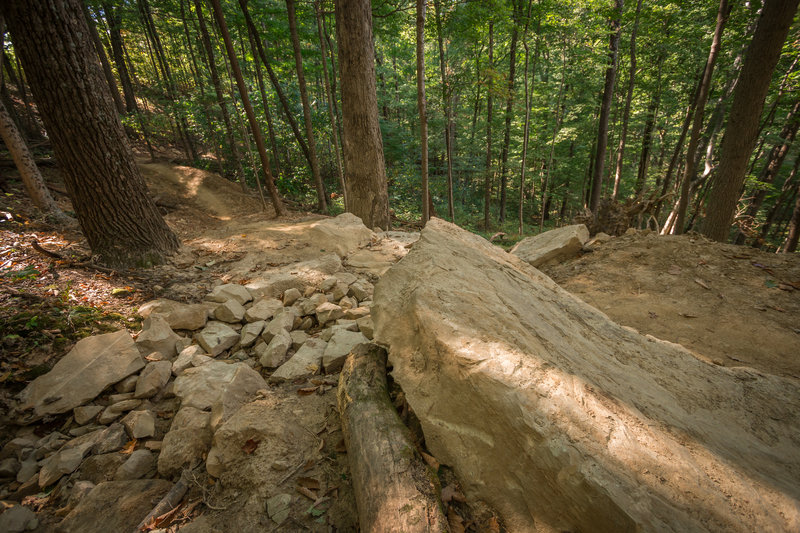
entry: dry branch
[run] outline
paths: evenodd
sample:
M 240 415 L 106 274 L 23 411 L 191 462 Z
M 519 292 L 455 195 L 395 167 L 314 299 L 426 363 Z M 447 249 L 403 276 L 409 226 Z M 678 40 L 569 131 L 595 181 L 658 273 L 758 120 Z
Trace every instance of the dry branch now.
M 348 357 L 341 373 L 338 392 L 338 405 L 341 417 L 345 442 L 348 452 L 361 529 L 365 532 L 438 532 L 449 531 L 438 494 L 438 478 L 426 465 L 412 443 L 408 430 L 401 422 L 389 399 L 386 381 L 386 351 L 373 343 L 357 346 Z

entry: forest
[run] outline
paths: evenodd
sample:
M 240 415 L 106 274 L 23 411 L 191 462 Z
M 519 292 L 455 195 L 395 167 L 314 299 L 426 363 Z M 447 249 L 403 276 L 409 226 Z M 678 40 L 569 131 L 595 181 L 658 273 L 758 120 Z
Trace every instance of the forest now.
M 568 222 L 601 206 L 637 212 L 639 224 L 669 235 L 700 229 L 710 210 L 721 213 L 731 229 L 717 230 L 716 239 L 784 251 L 795 250 L 797 241 L 798 161 L 794 140 L 800 119 L 797 113 L 797 28 L 785 28 L 771 72 L 762 102 L 748 81 L 738 84 L 749 63 L 762 64 L 768 57 L 748 57 L 762 10 L 760 2 L 617 2 L 525 0 L 451 2 L 439 0 L 430 4 L 373 2 L 374 65 L 379 121 L 391 213 L 399 221 L 421 220 L 431 213 L 483 233 L 529 234 Z M 267 189 L 259 151 L 267 158 L 278 193 L 300 205 L 333 215 L 345 210 L 343 187 L 348 178 L 343 164 L 341 76 L 334 5 L 323 2 L 221 2 L 221 9 L 262 142 L 255 139 L 215 15 L 201 1 L 86 2 L 83 7 L 97 57 L 129 139 L 151 151 L 171 146 L 185 164 L 211 169 L 246 188 Z M 2 93 L 5 105 L 30 142 L 43 137 L 12 37 L 3 46 Z M 723 139 L 741 134 L 729 131 L 738 96 L 740 109 L 762 108 L 738 177 L 721 173 Z M 781 32 L 761 25 L 775 40 Z

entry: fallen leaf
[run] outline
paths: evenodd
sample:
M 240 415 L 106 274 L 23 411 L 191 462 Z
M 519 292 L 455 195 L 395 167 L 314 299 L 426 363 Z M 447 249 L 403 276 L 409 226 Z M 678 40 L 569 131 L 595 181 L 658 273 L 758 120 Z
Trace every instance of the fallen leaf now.
M 422 458 L 428 465 L 431 468 L 435 471 L 438 471 L 440 464 L 436 458 L 424 452 L 421 452 Z
M 778 306 L 772 305 L 769 307 L 776 311 L 783 313 L 787 311 L 786 310 Z
M 794 287 L 791 285 L 783 283 L 780 283 L 778 286 L 779 289 L 785 291 L 790 292 L 794 290 Z
M 319 387 L 317 386 L 313 386 L 315 387 L 306 387 L 298 389 L 297 393 L 301 396 L 305 396 L 310 395 L 315 393 Z
M 456 512 L 452 507 L 448 507 L 447 517 L 451 533 L 465 533 L 465 529 L 463 523 L 463 518 L 459 515 Z
M 137 439 L 132 439 L 132 440 L 128 442 L 125 446 L 120 452 L 122 454 L 131 454 L 135 449 L 137 443 Z
M 260 441 L 251 438 L 246 441 L 242 449 L 248 455 L 253 453 L 258 447 Z
M 765 286 L 768 288 L 774 288 L 778 287 L 779 284 L 775 281 L 770 279 L 766 279 L 768 280 L 765 280 Z
M 320 490 L 320 482 L 314 478 L 306 477 L 302 477 L 298 477 L 296 481 L 299 486 L 302 486 L 310 490 Z
M 487 522 L 487 528 L 490 533 L 500 533 L 500 525 L 498 519 L 494 516 L 492 516 Z
M 296 488 L 297 492 L 303 495 L 313 501 L 317 501 L 317 496 L 315 493 L 308 489 L 299 485 L 298 485 L 294 488 Z
M 708 290 L 710 290 L 710 288 L 704 281 L 699 278 L 696 278 L 694 279 L 695 283 Z

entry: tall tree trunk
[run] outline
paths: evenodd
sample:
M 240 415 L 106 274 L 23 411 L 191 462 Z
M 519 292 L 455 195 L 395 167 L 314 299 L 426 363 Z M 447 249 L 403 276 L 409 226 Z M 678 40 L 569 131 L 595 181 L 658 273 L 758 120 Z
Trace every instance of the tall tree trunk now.
M 381 131 L 379 127 L 372 26 L 372 9 L 370 0 L 340 0 L 335 3 L 335 12 L 339 52 L 342 107 L 344 168 L 347 176 L 347 210 L 361 218 L 364 224 L 371 228 L 389 229 L 390 225 L 387 185 Z
M 798 0 L 766 0 L 752 41 L 747 53 L 738 84 L 736 88 L 726 131 L 721 146 L 720 163 L 716 180 L 711 189 L 707 213 L 702 229 L 705 235 L 714 240 L 723 241 L 727 239 L 757 132 L 761 113 L 774 69 L 779 59 L 782 47 L 798 6 Z
M 221 33 L 239 91 L 257 148 L 261 162 L 265 181 L 268 189 L 276 216 L 284 215 L 285 211 L 277 192 L 271 170 L 261 129 L 256 119 L 235 53 L 221 7 L 219 0 L 211 0 L 213 11 Z
M 100 60 L 104 76 L 114 103 L 119 113 L 124 114 L 125 108 L 123 103 L 104 48 L 101 42 L 95 25 L 87 5 L 83 3 L 83 10 L 87 23 L 91 39 L 93 43 L 97 56 Z
M 760 235 L 752 245 L 756 248 L 761 248 L 765 242 L 771 228 L 778 214 L 782 209 L 785 203 L 793 191 L 794 182 L 800 168 L 800 157 L 796 157 L 791 172 L 784 182 L 780 193 L 773 206 L 769 211 L 761 228 Z
M 518 211 L 518 233 L 522 236 L 524 227 L 523 213 L 525 193 L 525 181 L 527 166 L 527 161 L 530 127 L 530 119 L 532 100 L 531 89 L 528 76 L 529 67 L 528 27 L 532 6 L 532 0 L 529 0 L 525 25 L 523 36 L 523 45 L 525 52 L 525 57 L 523 78 L 525 102 L 525 118 L 523 132 L 523 144 L 522 159 L 520 173 L 520 197 Z M 535 79 L 539 50 L 541 19 L 541 12 L 537 17 L 535 51 L 532 72 L 532 78 Z
M 699 138 L 703 126 L 704 112 L 710 88 L 714 67 L 721 45 L 721 39 L 723 31 L 729 17 L 732 6 L 729 5 L 727 0 L 720 0 L 716 21 L 715 31 L 709 53 L 700 84 L 696 102 L 692 127 L 685 159 L 683 177 L 681 184 L 681 191 L 673 230 L 673 234 L 682 234 L 684 230 L 685 219 L 689 201 L 689 193 L 692 181 L 695 177 L 696 171 L 696 156 Z
M 255 69 L 259 90 L 262 100 L 262 104 L 268 128 L 268 133 L 273 154 L 274 172 L 277 181 L 280 177 L 282 172 L 280 166 L 278 145 L 276 139 L 273 122 L 269 106 L 269 100 L 266 93 L 259 57 L 256 52 L 256 48 L 255 39 L 249 31 L 248 33 L 251 49 L 254 59 Z
M 327 204 L 316 151 L 316 145 L 314 137 L 310 105 L 308 99 L 306 84 L 303 70 L 301 50 L 297 29 L 294 0 L 286 0 L 290 32 L 294 53 L 296 70 L 302 105 L 309 153 L 309 157 L 313 180 L 317 192 L 318 210 L 321 212 L 327 212 Z
M 595 215 L 600 200 L 603 182 L 603 176 L 608 138 L 608 125 L 615 84 L 618 65 L 618 48 L 621 31 L 621 19 L 623 8 L 623 0 L 615 0 L 615 8 L 614 17 L 609 21 L 611 30 L 609 41 L 609 65 L 606 71 L 604 89 L 600 109 L 598 124 L 597 146 L 595 154 L 591 183 L 591 193 L 589 208 Z
M 547 166 L 545 170 L 545 176 L 541 194 L 542 196 L 541 214 L 539 228 L 540 234 L 543 230 L 544 222 L 548 217 L 550 199 L 548 198 L 549 190 L 549 182 L 553 161 L 555 142 L 556 137 L 561 125 L 562 97 L 563 97 L 566 75 L 567 63 L 566 42 L 562 54 L 562 71 L 561 80 L 559 86 L 559 91 L 556 102 L 556 115 L 551 138 Z
M 115 8 L 109 3 L 104 3 L 103 8 L 107 21 L 109 29 L 109 38 L 111 45 L 113 57 L 121 83 L 125 100 L 126 112 L 131 113 L 137 111 L 138 107 L 136 102 L 134 90 L 124 57 L 121 33 L 121 19 Z
M 15 163 L 27 193 L 35 206 L 61 223 L 71 220 L 59 207 L 50 194 L 32 155 L 19 131 L 11 118 L 1 100 L 0 103 L 0 135 Z
M 453 155 L 452 144 L 452 105 L 450 92 L 451 90 L 448 84 L 447 71 L 447 65 L 443 41 L 443 36 L 441 14 L 441 4 L 440 0 L 434 0 L 435 18 L 437 33 L 442 90 L 442 98 L 445 116 L 445 140 L 447 172 L 448 215 L 453 223 L 455 221 L 454 212 L 453 189 L 453 168 L 452 159 Z
M 501 155 L 501 181 L 499 221 L 504 223 L 505 219 L 507 185 L 507 169 L 511 122 L 513 108 L 516 68 L 516 55 L 518 36 L 518 28 L 522 14 L 522 0 L 512 0 L 512 32 L 509 53 L 509 70 L 507 86 L 507 94 L 505 116 L 505 124 L 503 148 Z
M 800 180 L 798 180 L 795 192 L 796 199 L 792 215 L 790 219 L 787 236 L 781 248 L 782 253 L 791 253 L 796 251 L 798 245 L 798 241 L 800 237 Z M 795 164 L 795 169 L 798 167 Z
M 325 92 L 331 128 L 332 139 L 337 167 L 337 171 L 344 198 L 345 206 L 347 202 L 345 179 L 344 175 L 339 136 L 339 132 L 338 119 L 334 104 L 335 99 L 332 90 L 327 65 L 326 39 L 323 28 L 320 0 L 314 0 L 315 15 L 320 42 L 321 55 L 323 71 L 324 92 Z
M 89 31 L 79 0 L 53 0 L 46 2 L 30 2 L 26 0 L 6 0 L 1 8 L 7 20 L 56 155 L 63 170 L 63 176 L 81 226 L 93 252 L 108 264 L 120 266 L 145 265 L 163 261 L 165 256 L 175 251 L 180 243 L 164 221 L 150 197 L 135 162 L 116 110 L 89 40 Z
M 628 127 L 632 97 L 635 83 L 635 77 L 637 65 L 636 56 L 636 40 L 641 10 L 642 0 L 638 0 L 635 15 L 634 25 L 631 31 L 630 46 L 630 67 L 625 105 L 623 113 L 622 124 L 622 129 L 617 150 L 616 166 L 615 171 L 614 186 L 612 194 L 612 199 L 617 199 L 623 168 L 624 154 L 627 137 Z
M 203 16 L 201 0 L 194 0 L 195 9 L 199 27 L 201 40 L 205 52 L 209 70 L 217 101 L 222 117 L 227 142 L 231 151 L 231 163 L 241 183 L 244 184 L 246 177 L 242 165 L 241 158 L 226 104 L 219 75 L 216 64 L 214 51 L 208 30 Z M 246 191 L 246 185 L 242 187 Z
M 487 115 L 486 138 L 486 157 L 485 172 L 484 195 L 484 230 L 489 230 L 490 220 L 491 186 L 492 135 L 492 120 L 493 70 L 494 66 L 493 61 L 493 21 L 489 20 L 489 27 L 488 69 L 487 82 Z
M 422 215 L 422 221 L 423 227 L 430 218 L 429 205 L 428 158 L 427 108 L 425 90 L 424 33 L 426 0 L 417 0 L 416 5 L 416 64 L 417 86 L 417 100 L 419 115 L 421 158 Z

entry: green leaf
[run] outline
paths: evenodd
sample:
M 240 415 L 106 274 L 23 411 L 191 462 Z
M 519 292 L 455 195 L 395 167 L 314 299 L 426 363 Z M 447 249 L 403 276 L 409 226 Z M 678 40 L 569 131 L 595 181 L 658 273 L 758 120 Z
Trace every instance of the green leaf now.
M 769 288 L 774 288 L 778 287 L 778 283 L 775 281 L 770 279 L 766 279 L 768 280 L 765 280 L 765 286 Z

